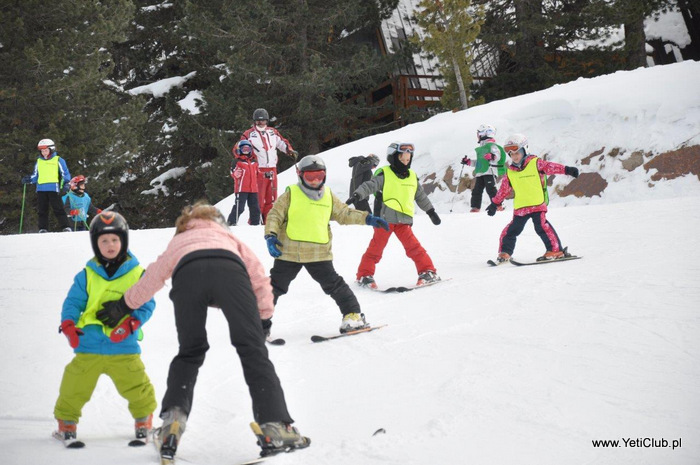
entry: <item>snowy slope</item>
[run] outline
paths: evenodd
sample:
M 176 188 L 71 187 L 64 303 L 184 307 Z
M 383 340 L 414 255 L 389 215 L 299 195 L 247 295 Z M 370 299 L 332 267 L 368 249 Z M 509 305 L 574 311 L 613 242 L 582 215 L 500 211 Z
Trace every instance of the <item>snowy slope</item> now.
M 598 200 L 553 199 L 549 218 L 570 250 L 585 257 L 579 261 L 523 268 L 488 268 L 484 261 L 495 256 L 499 232 L 510 219 L 510 207 L 493 217 L 465 212 L 469 192 L 454 198 L 450 192 L 437 192 L 432 197 L 444 223 L 434 227 L 423 213 L 417 216 L 415 230 L 443 276 L 453 280 L 406 294 L 386 295 L 360 289 L 356 292 L 369 322 L 389 325 L 374 333 L 322 344 L 309 343 L 309 335 L 336 333 L 341 313 L 304 271 L 277 305 L 272 335 L 287 338 L 287 346 L 269 348 L 298 427 L 314 441 L 310 449 L 274 459 L 273 464 L 593 464 L 695 464 L 700 462 L 700 363 L 699 271 L 700 185 L 695 175 L 656 183 L 649 189 L 645 172 L 627 173 L 612 163 L 604 168 L 620 181 Z M 156 463 L 154 450 L 127 448 L 133 425 L 125 404 L 107 378 L 102 378 L 79 426 L 79 436 L 89 445 L 83 450 L 65 450 L 49 436 L 54 426 L 53 409 L 63 368 L 73 356 L 65 338 L 57 333 L 61 304 L 74 276 L 91 256 L 87 233 L 0 236 L 0 312 L 2 376 L 0 392 L 0 463 L 58 465 Z M 587 80 L 453 114 L 353 143 L 323 154 L 329 165 L 329 186 L 342 197 L 347 194 L 349 155 L 382 151 L 391 140 L 413 140 L 417 145 L 416 171 L 445 168 L 474 146 L 474 128 L 485 121 L 498 126 L 500 140 L 513 130 L 530 135 L 532 152 L 551 151 L 550 159 L 571 165 L 602 145 L 667 150 L 686 140 L 700 144 L 700 97 L 674 95 L 700 77 L 699 63 L 686 63 Z M 182 462 L 199 465 L 232 464 L 255 457 L 257 449 L 247 424 L 252 420 L 250 402 L 234 349 L 229 345 L 223 317 L 213 309 L 208 324 L 211 348 L 199 376 L 194 407 L 179 453 Z M 156 297 L 157 311 L 144 329 L 143 358 L 160 400 L 164 392 L 168 365 L 178 349 L 167 286 Z M 335 266 L 350 282 L 371 235 L 370 227 L 333 225 Z M 416 278 L 414 267 L 393 238 L 375 276 L 382 286 L 412 284 Z M 145 265 L 153 261 L 173 235 L 173 228 L 131 231 L 131 249 Z M 682 440 L 680 448 L 642 447 L 594 448 L 592 439 Z M 542 254 L 542 244 L 529 225 L 518 241 L 515 257 L 530 259 Z M 240 226 L 233 229 L 271 267 L 260 227 Z M 293 182 L 293 173 L 284 173 L 280 185 Z M 228 214 L 231 198 L 218 205 Z M 380 427 L 387 434 L 371 436 Z

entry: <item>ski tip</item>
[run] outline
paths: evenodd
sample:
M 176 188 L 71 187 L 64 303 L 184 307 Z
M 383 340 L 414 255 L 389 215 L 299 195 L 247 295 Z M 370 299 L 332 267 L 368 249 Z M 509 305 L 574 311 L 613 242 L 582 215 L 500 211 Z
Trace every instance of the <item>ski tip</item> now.
M 270 338 L 266 339 L 266 342 L 271 345 L 282 346 L 286 344 L 286 340 L 281 338 L 279 338 L 273 339 Z
M 385 434 L 386 432 L 387 431 L 383 428 L 379 428 L 374 432 L 372 436 L 376 436 L 380 434 Z
M 312 335 L 311 337 L 311 341 L 314 342 L 322 342 L 328 340 L 328 338 L 323 336 L 317 335 Z

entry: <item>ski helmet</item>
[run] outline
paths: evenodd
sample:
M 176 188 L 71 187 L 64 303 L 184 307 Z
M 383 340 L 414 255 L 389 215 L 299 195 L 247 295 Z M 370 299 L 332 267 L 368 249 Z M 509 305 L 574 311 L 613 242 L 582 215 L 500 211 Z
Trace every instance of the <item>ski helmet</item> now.
M 507 138 L 503 146 L 506 153 L 511 157 L 511 152 L 521 151 L 523 156 L 527 156 L 528 141 L 525 135 L 521 134 L 513 134 Z
M 316 190 L 320 190 L 325 183 L 326 177 L 326 167 L 325 163 L 321 157 L 317 155 L 307 155 L 297 165 L 297 175 L 304 186 L 310 189 Z M 322 182 L 316 187 L 312 187 L 307 184 L 307 180 L 311 181 L 313 179 L 322 179 Z
M 129 229 L 126 219 L 118 213 L 110 211 L 103 211 L 94 217 L 90 224 L 89 233 L 94 254 L 101 262 L 106 261 L 100 253 L 97 242 L 99 237 L 104 234 L 115 234 L 120 237 L 121 243 L 121 249 L 114 261 L 119 261 L 126 257 L 128 246 L 128 233 Z
M 483 125 L 483 124 L 478 127 L 477 132 L 477 138 L 479 142 L 488 139 L 495 139 L 496 134 L 496 130 L 493 126 L 489 125 Z
M 53 140 L 46 138 L 48 139 L 44 139 L 40 140 L 36 148 L 40 151 L 45 148 L 48 148 L 53 153 L 56 149 L 55 144 Z
M 415 150 L 414 143 L 398 142 L 394 142 L 389 145 L 387 149 L 387 160 L 389 164 L 400 171 L 404 171 L 410 168 Z M 406 152 L 410 153 L 411 157 L 407 165 L 403 165 L 398 159 L 398 155 Z
M 70 182 L 70 189 L 73 191 L 77 190 L 78 186 L 81 184 L 85 184 L 87 181 L 84 175 L 78 175 L 74 177 L 73 177 Z
M 247 140 L 242 140 L 237 142 L 233 149 L 233 154 L 238 157 L 253 157 L 253 146 L 251 142 Z
M 260 121 L 264 120 L 269 121 L 269 115 L 267 111 L 263 108 L 259 108 L 254 111 L 253 116 L 253 120 L 256 121 Z

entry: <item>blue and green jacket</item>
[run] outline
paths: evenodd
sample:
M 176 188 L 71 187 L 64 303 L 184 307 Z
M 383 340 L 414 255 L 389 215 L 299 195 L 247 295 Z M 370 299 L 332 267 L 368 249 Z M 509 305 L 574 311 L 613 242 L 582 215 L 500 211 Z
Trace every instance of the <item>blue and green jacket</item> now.
M 93 302 L 96 297 L 99 303 L 98 308 L 105 301 L 118 300 L 129 287 L 135 272 L 139 278 L 143 270 L 135 256 L 128 252 L 128 257 L 110 278 L 102 265 L 95 257 L 88 261 L 85 268 L 75 276 L 74 281 L 63 304 L 61 315 L 61 321 L 68 319 L 73 321 L 85 333 L 78 338 L 80 342 L 74 352 L 106 355 L 127 354 L 140 354 L 141 350 L 138 341 L 138 331 L 119 343 L 115 343 L 110 340 L 108 335 L 111 330 L 94 317 L 95 308 L 89 309 L 89 301 Z M 139 320 L 142 327 L 150 318 L 155 308 L 155 300 L 151 299 L 138 309 L 134 310 L 131 316 Z M 101 295 L 91 297 L 87 289 L 102 289 Z M 92 280 L 100 280 L 98 283 Z
M 72 221 L 80 223 L 87 222 L 88 216 L 94 216 L 97 212 L 97 208 L 92 205 L 91 198 L 87 193 L 80 194 L 70 191 L 62 197 L 62 199 L 66 213 L 70 217 Z M 70 210 L 78 210 L 78 215 L 74 216 L 70 215 Z

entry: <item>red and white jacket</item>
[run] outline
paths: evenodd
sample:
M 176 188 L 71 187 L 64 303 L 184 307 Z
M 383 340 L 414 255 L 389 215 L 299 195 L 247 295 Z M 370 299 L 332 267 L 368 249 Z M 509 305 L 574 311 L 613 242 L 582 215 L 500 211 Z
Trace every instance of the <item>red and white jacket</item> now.
M 257 129 L 255 126 L 253 126 L 243 133 L 240 140 L 249 140 L 253 146 L 255 155 L 257 158 L 260 168 L 276 168 L 278 159 L 277 150 L 279 150 L 286 154 L 293 149 L 289 141 L 280 135 L 278 130 L 269 126 L 262 130 Z
M 258 172 L 259 174 L 258 164 L 254 157 L 248 157 L 240 155 L 237 155 L 233 161 L 231 167 L 230 174 L 234 181 L 234 193 L 246 192 L 247 193 L 258 193 Z

